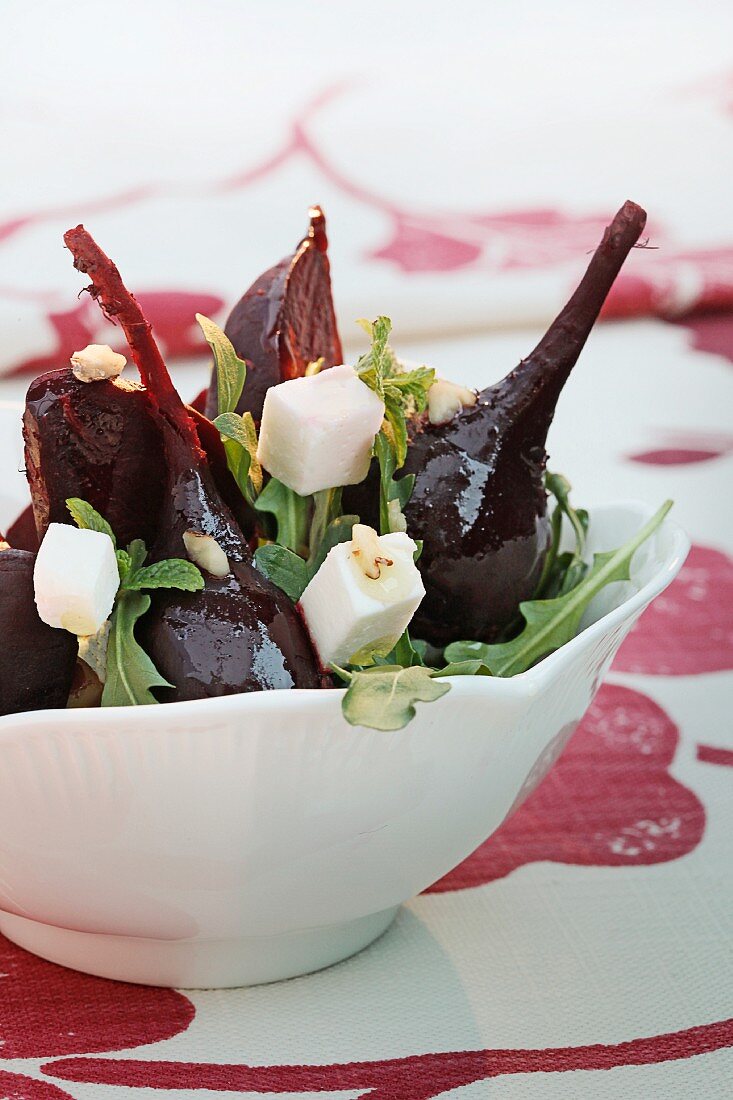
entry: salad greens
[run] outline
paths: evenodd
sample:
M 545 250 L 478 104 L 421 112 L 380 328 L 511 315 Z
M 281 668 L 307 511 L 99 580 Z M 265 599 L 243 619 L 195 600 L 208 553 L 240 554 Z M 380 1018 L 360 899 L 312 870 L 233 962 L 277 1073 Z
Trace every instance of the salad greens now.
M 571 505 L 569 482 L 562 474 L 547 471 L 544 486 L 556 502 L 551 517 L 551 543 L 533 599 L 520 604 L 517 617 L 494 645 L 468 640 L 451 643 L 441 654 L 406 632 L 388 656 L 366 655 L 365 664 L 331 669 L 346 686 L 342 712 L 349 723 L 384 730 L 400 729 L 414 716 L 416 703 L 436 700 L 450 690 L 444 679 L 455 676 L 513 676 L 525 671 L 576 635 L 583 615 L 593 598 L 608 584 L 629 578 L 630 563 L 636 550 L 659 526 L 672 505 L 668 500 L 638 533 L 617 549 L 595 555 L 590 565 L 586 556 L 588 513 Z M 385 418 L 372 450 L 379 469 L 379 517 L 381 534 L 407 530 L 404 512 L 414 486 L 414 475 L 394 478 L 406 459 L 409 420 L 424 411 L 435 372 L 424 367 L 406 371 L 388 344 L 392 324 L 388 317 L 379 317 L 373 322 L 359 321 L 372 340 L 371 349 L 357 362 L 358 377 L 385 401 Z M 333 544 L 348 540 L 357 517 L 339 515 L 341 491 L 332 490 L 328 501 L 298 498 L 299 522 L 293 523 L 293 492 L 277 484 L 271 491 L 277 527 L 274 541 L 256 550 L 257 566 L 296 602 Z M 575 542 L 572 550 L 560 551 L 564 523 L 568 526 Z M 311 518 L 310 533 L 304 542 L 308 514 Z M 262 497 L 256 506 L 263 511 Z
M 152 600 L 145 592 L 162 588 L 174 588 L 191 592 L 204 588 L 204 578 L 197 567 L 186 559 L 169 559 L 146 565 L 147 551 L 143 540 L 136 539 L 124 550 L 118 549 L 113 531 L 105 519 L 87 502 L 79 498 L 70 498 L 66 503 L 71 517 L 79 528 L 92 530 L 108 535 L 115 548 L 120 579 L 120 583 L 110 621 L 106 658 L 106 674 L 101 701 L 102 706 L 124 706 L 158 702 L 150 689 L 171 686 L 160 674 L 135 637 L 135 625 L 149 609 Z

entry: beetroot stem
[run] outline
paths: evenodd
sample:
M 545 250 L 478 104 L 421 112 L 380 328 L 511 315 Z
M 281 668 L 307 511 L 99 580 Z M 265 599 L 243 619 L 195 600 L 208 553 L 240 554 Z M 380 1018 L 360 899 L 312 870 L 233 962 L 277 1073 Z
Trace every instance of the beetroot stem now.
M 151 327 L 134 296 L 127 290 L 114 263 L 102 250 L 82 224 L 64 233 L 64 241 L 74 257 L 74 267 L 91 278 L 93 284 L 86 289 L 100 305 L 104 313 L 113 323 L 118 321 L 124 332 L 143 383 L 159 412 L 194 450 L 197 457 L 203 457 L 197 431 L 179 395 L 174 387 L 167 368 L 153 336 Z
M 617 213 L 605 231 L 581 281 L 568 303 L 555 319 L 537 346 L 504 381 L 503 386 L 513 393 L 515 401 L 522 391 L 533 400 L 542 393 L 547 404 L 556 399 L 576 362 L 614 282 L 627 256 L 638 240 L 646 222 L 646 212 L 635 203 L 628 200 Z

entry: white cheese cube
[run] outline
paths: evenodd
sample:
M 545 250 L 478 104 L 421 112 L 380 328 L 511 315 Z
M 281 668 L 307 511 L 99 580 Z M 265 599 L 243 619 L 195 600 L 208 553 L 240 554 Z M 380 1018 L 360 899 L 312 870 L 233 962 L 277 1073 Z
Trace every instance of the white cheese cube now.
M 303 497 L 323 489 L 360 483 L 368 473 L 373 442 L 384 417 L 384 403 L 358 377 L 354 369 L 347 365 L 338 365 L 313 376 L 293 379 L 270 388 L 265 399 L 259 437 L 258 458 L 262 466 L 273 476 Z
M 35 600 L 40 618 L 50 626 L 65 629 L 74 634 L 83 636 L 96 634 L 110 616 L 119 584 L 119 575 L 113 543 L 106 534 L 89 530 L 81 530 L 71 525 L 50 523 L 37 555 L 34 571 Z
M 303 592 L 299 605 L 323 666 L 352 663 L 351 658 L 373 649 L 386 656 L 410 622 L 425 593 L 423 582 L 414 562 L 415 543 L 403 532 L 378 537 L 380 556 L 392 564 L 380 562 L 379 577 L 367 577 L 354 542 L 342 543 L 332 548 L 321 567 Z

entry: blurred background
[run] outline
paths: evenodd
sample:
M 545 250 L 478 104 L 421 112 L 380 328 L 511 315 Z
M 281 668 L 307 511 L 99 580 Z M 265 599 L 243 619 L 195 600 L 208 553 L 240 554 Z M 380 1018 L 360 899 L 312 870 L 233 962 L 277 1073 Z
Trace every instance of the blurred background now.
M 241 0 L 129 0 L 123 5 L 5 1 L 1 72 L 3 173 L 0 194 L 0 401 L 21 400 L 29 373 L 64 365 L 71 351 L 90 342 L 120 342 L 87 296 L 60 239 L 64 230 L 82 220 L 112 257 L 148 312 L 186 398 L 202 386 L 207 368 L 193 314 L 198 310 L 220 320 L 259 273 L 293 250 L 306 228 L 308 204 L 320 201 L 328 218 L 336 305 L 347 353 L 354 356 L 363 338 L 354 319 L 386 312 L 393 318 L 397 349 L 473 386 L 493 382 L 525 354 L 570 293 L 611 215 L 629 197 L 648 209 L 648 248 L 634 251 L 607 306 L 610 322 L 595 332 L 560 405 L 551 440 L 552 457 L 587 499 L 676 496 L 680 518 L 705 539 L 722 542 L 721 518 L 709 502 L 730 480 L 732 355 L 733 245 L 730 185 L 733 171 L 733 5 L 716 0 L 659 3 L 491 2 L 254 3 Z M 694 480 L 706 463 L 704 490 Z

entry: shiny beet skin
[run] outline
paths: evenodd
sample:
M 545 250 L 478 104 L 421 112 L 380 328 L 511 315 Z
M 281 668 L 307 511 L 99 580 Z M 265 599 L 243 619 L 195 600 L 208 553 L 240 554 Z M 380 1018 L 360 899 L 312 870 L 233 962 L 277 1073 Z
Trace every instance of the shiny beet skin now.
M 148 395 L 164 449 L 166 478 L 157 536 L 151 555 L 153 560 L 187 556 L 182 536 L 189 530 L 215 538 L 228 557 L 231 572 L 221 579 L 204 572 L 204 590 L 186 594 L 176 590 L 158 590 L 140 633 L 157 669 L 175 686 L 160 693 L 164 701 L 186 700 L 276 688 L 321 686 L 317 659 L 301 621 L 287 597 L 255 570 L 247 541 L 218 490 L 194 421 L 176 392 L 149 326 L 133 296 L 125 289 L 116 267 L 81 226 L 65 233 L 65 241 L 73 254 L 76 268 L 92 277 L 91 292 L 109 316 L 114 316 L 123 327 Z
M 50 708 L 57 709 L 66 706 L 76 663 L 78 646 L 76 637 L 63 630 L 50 627 L 39 618 L 34 599 L 33 575 L 35 555 L 18 549 L 0 549 L 0 635 L 2 639 L 2 657 L 0 661 L 0 715 Z
M 190 529 L 213 536 L 228 556 L 231 572 L 221 580 L 204 572 L 205 588 L 200 592 L 159 591 L 143 626 L 143 643 L 162 675 L 176 687 L 158 692 L 162 701 L 175 701 L 267 689 L 320 686 L 320 676 L 310 640 L 289 599 L 254 568 L 249 548 L 234 518 L 218 496 L 207 466 L 191 460 L 191 449 L 177 436 L 166 432 L 166 448 L 169 473 L 158 539 L 151 554 L 155 560 L 186 555 L 182 535 Z
M 266 392 L 272 385 L 303 375 L 309 363 L 323 357 L 326 368 L 341 363 L 343 357 L 332 298 L 325 219 L 319 207 L 310 210 L 309 231 L 294 253 L 261 275 L 245 293 L 229 315 L 225 331 L 239 357 L 247 361 L 247 379 L 237 412 L 249 411 L 259 422 Z M 218 413 L 216 377 L 213 373 L 205 409 L 211 419 Z
M 419 564 L 427 593 L 412 623 L 413 633 L 439 647 L 457 639 L 493 640 L 515 618 L 519 602 L 532 598 L 549 544 L 549 527 L 543 477 L 546 460 L 545 443 L 559 394 L 583 347 L 621 265 L 643 230 L 647 215 L 634 203 L 626 203 L 608 227 L 576 292 L 532 353 L 503 380 L 481 392 L 477 406 L 462 412 L 445 426 L 432 426 L 423 420 L 414 425 L 404 472 L 416 474 L 414 490 L 404 513 L 411 536 L 425 540 Z M 349 500 L 347 505 L 359 511 L 359 500 Z
M 86 500 L 108 520 L 122 546 L 139 537 L 149 545 L 155 536 L 162 499 L 164 467 L 162 442 L 143 386 L 120 379 L 87 383 L 79 381 L 69 368 L 46 373 L 35 379 L 28 390 L 23 421 L 26 467 L 37 529 L 41 538 L 50 522 L 71 523 L 65 501 L 72 496 Z
M 149 547 L 157 537 L 166 473 L 162 436 L 144 386 L 121 379 L 81 382 L 69 368 L 46 373 L 35 379 L 28 390 L 23 421 L 26 466 L 37 533 L 41 538 L 50 522 L 71 522 L 65 501 L 73 496 L 86 500 L 108 520 L 121 546 L 141 537 Z M 220 434 L 201 413 L 190 410 L 219 491 L 236 514 L 238 522 L 250 533 L 254 526 L 250 513 L 229 471 Z M 25 512 L 8 533 L 12 545 L 35 550 Z

